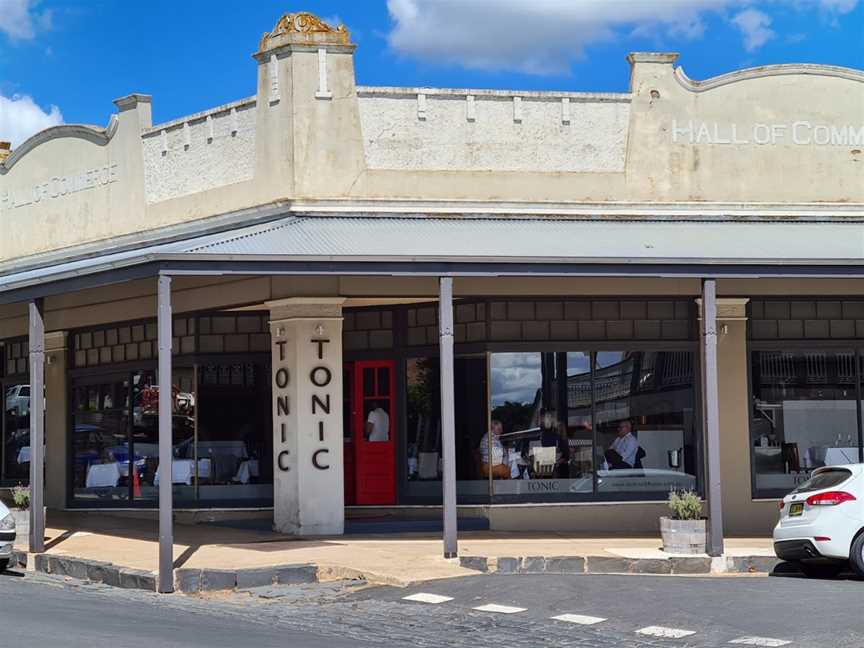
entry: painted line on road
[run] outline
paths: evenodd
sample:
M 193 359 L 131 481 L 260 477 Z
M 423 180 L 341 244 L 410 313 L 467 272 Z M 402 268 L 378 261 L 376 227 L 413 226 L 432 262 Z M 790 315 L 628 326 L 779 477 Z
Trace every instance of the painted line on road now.
M 697 632 L 683 629 L 658 626 L 649 626 L 635 631 L 638 634 L 660 638 L 667 638 L 678 639 L 696 634 Z
M 513 614 L 526 611 L 526 608 L 507 606 L 495 604 L 488 604 L 472 608 L 476 611 L 505 614 Z
M 555 620 L 582 625 L 592 625 L 606 621 L 606 618 L 575 614 L 562 614 L 551 618 Z
M 406 596 L 401 600 L 431 604 L 439 604 L 453 600 L 453 598 L 451 597 L 428 593 L 417 593 L 417 594 Z
M 731 644 L 746 645 L 774 648 L 791 644 L 792 642 L 788 640 L 751 636 L 745 636 L 733 640 L 729 642 Z

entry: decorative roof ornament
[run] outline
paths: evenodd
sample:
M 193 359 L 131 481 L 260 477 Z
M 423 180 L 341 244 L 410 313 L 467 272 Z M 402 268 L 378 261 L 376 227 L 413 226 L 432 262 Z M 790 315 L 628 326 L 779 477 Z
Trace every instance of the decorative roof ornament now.
M 264 52 L 288 43 L 350 45 L 349 33 L 345 25 L 340 25 L 336 28 L 329 25 L 313 14 L 305 12 L 285 14 L 278 20 L 272 31 L 264 33 L 259 45 L 259 52 Z

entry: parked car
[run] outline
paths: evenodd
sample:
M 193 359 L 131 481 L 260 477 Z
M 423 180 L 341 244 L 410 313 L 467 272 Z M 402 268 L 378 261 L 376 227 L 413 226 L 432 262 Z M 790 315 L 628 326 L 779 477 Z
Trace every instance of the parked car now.
M 5 571 L 11 558 L 16 535 L 16 529 L 15 520 L 8 508 L 0 501 L 0 572 Z
M 864 463 L 816 468 L 808 479 L 782 500 L 780 517 L 773 534 L 775 554 L 781 559 L 796 563 L 808 577 L 832 577 L 848 566 L 858 575 L 864 577 Z

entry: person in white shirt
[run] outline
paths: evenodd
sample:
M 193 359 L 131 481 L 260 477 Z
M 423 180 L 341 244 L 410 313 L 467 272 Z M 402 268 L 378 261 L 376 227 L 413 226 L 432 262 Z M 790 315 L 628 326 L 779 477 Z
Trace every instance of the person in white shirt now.
M 386 411 L 382 408 L 380 402 L 375 402 L 374 407 L 368 414 L 366 425 L 366 440 L 369 442 L 385 442 L 389 440 L 389 429 L 390 423 L 389 416 Z
M 481 473 L 483 477 L 488 477 L 490 470 L 494 479 L 509 479 L 511 476 L 511 470 L 504 460 L 505 451 L 500 439 L 503 428 L 501 421 L 492 419 L 490 426 L 490 431 L 485 434 L 482 438 L 478 448 L 480 453 L 481 463 Z M 491 452 L 491 462 L 490 459 L 490 450 Z
M 610 469 L 633 469 L 636 465 L 638 452 L 640 448 L 638 440 L 632 433 L 632 423 L 625 419 L 619 423 L 616 437 L 605 454 L 606 461 Z

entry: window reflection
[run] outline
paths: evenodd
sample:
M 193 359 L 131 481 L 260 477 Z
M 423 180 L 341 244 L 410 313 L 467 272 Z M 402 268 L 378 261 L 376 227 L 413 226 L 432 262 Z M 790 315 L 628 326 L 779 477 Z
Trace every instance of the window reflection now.
M 490 428 L 480 444 L 482 475 L 492 475 L 494 495 L 526 500 L 567 499 L 573 495 L 595 493 L 613 493 L 651 493 L 664 498 L 670 488 L 695 488 L 697 457 L 693 383 L 693 353 L 676 351 L 637 351 L 490 353 L 491 391 Z
M 30 447 L 29 443 L 30 407 L 30 387 L 26 383 L 16 385 L 7 385 L 4 396 L 4 411 L 2 425 L 2 480 L 11 483 L 25 483 L 29 481 Z
M 246 501 L 272 499 L 272 442 L 269 370 L 266 366 L 247 363 L 210 365 L 203 367 L 175 367 L 172 371 L 173 384 L 170 396 L 172 416 L 172 485 L 175 501 L 183 503 Z M 158 499 L 158 486 L 164 477 L 159 465 L 159 389 L 157 372 L 150 368 L 123 374 L 76 380 L 73 387 L 72 473 L 73 499 L 79 502 L 107 502 L 130 501 L 154 504 Z
M 662 497 L 671 489 L 695 489 L 697 460 L 693 394 L 693 353 L 686 351 L 606 351 L 595 354 L 594 399 L 598 471 L 598 493 L 630 491 L 654 492 Z
M 491 420 L 489 433 L 481 440 L 484 474 L 491 473 L 494 480 L 494 494 L 508 496 L 534 496 L 541 494 L 559 497 L 574 493 L 591 493 L 593 488 L 590 356 L 583 352 L 550 353 L 496 353 L 490 355 L 491 389 Z

